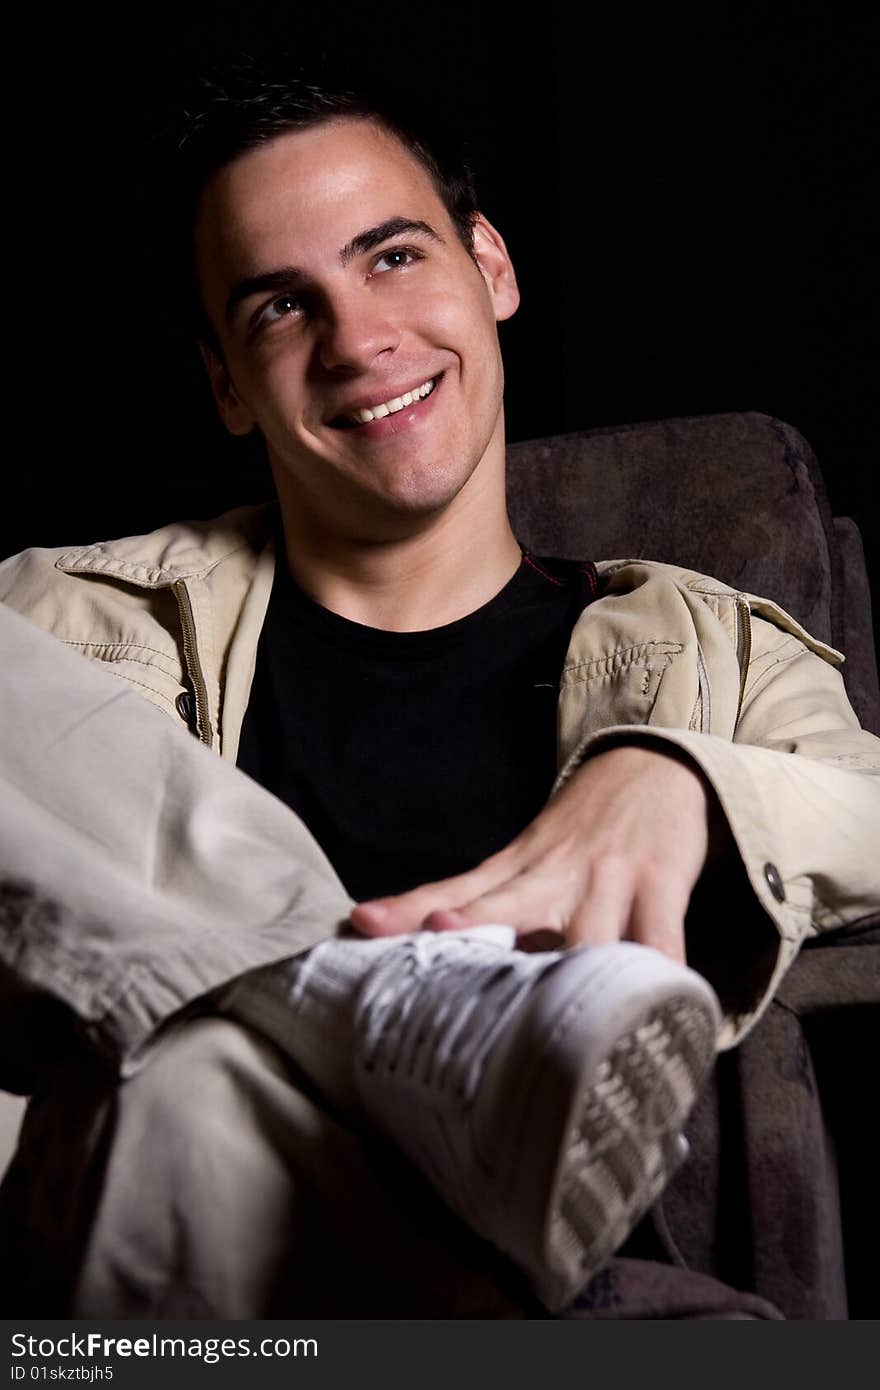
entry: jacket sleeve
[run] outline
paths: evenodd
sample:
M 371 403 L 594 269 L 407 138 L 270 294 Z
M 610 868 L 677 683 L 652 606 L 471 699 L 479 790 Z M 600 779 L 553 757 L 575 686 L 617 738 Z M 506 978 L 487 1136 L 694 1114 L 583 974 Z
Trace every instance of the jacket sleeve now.
M 337 931 L 353 905 L 319 845 L 289 809 L 233 766 L 227 765 L 118 679 L 0 604 L 0 641 L 7 670 L 0 680 L 0 1086 L 26 1092 L 64 1051 L 86 1041 L 126 1074 L 140 1064 L 159 1029 L 207 994 L 249 969 L 294 955 Z
M 743 930 L 741 938 L 730 924 L 730 915 L 718 912 L 729 938 L 713 954 L 719 975 L 712 980 L 726 1009 L 721 1046 L 737 1043 L 761 1016 L 804 939 L 823 931 L 856 926 L 880 911 L 880 739 L 860 727 L 848 701 L 839 671 L 794 635 L 753 614 L 751 655 L 744 677 L 743 697 L 732 740 L 697 731 L 657 727 L 615 726 L 596 733 L 582 748 L 586 758 L 614 743 L 649 740 L 675 747 L 697 764 L 713 788 L 725 817 L 766 931 Z M 731 988 L 731 979 L 748 982 L 745 990 Z M 711 895 L 700 900 L 711 907 Z

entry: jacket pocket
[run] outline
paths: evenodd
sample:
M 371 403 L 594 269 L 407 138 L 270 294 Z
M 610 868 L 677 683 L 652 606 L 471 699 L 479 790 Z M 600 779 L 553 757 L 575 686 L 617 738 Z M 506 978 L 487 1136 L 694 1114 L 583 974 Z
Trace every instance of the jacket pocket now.
M 564 667 L 560 683 L 558 736 L 560 765 L 580 741 L 601 729 L 616 725 L 646 725 L 651 723 L 665 679 L 684 649 L 683 644 L 664 641 L 650 641 L 617 650 L 597 659 Z M 687 715 L 684 720 L 685 728 L 689 721 Z

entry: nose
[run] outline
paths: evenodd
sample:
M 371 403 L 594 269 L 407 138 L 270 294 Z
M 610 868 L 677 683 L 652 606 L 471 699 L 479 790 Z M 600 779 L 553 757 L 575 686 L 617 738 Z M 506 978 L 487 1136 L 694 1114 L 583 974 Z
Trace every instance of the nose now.
M 337 373 L 360 372 L 370 367 L 381 353 L 395 350 L 400 342 L 400 332 L 376 298 L 367 287 L 359 287 L 358 292 L 336 297 L 327 306 L 318 343 L 318 356 L 322 366 L 328 371 Z

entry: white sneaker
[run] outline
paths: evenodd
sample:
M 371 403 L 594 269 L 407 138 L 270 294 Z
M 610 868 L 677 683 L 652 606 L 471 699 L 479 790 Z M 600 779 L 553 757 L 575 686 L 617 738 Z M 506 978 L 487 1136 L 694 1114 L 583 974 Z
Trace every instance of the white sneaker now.
M 625 942 L 535 955 L 509 949 L 477 932 L 461 935 L 422 932 L 385 954 L 366 976 L 356 1007 L 355 1081 L 369 1118 L 412 1160 L 448 1203 L 477 1233 L 508 1254 L 526 1272 L 538 1297 L 553 1312 L 565 1307 L 622 1243 L 688 1152 L 681 1129 L 713 1060 L 720 1013 L 715 994 L 701 976 L 649 948 Z

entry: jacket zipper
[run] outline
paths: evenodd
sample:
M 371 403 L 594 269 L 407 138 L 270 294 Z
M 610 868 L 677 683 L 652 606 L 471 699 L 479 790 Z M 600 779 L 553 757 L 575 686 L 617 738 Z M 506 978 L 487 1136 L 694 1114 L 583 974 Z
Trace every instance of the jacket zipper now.
M 209 713 L 207 691 L 197 652 L 194 619 L 191 601 L 183 580 L 178 580 L 171 586 L 178 604 L 183 636 L 183 645 L 187 671 L 195 701 L 196 711 L 196 731 L 201 742 L 210 747 L 214 741 Z
M 737 628 L 736 641 L 736 651 L 740 672 L 740 683 L 735 725 L 739 722 L 744 696 L 751 656 L 751 632 L 750 609 L 748 602 L 744 597 L 738 595 L 736 599 Z

